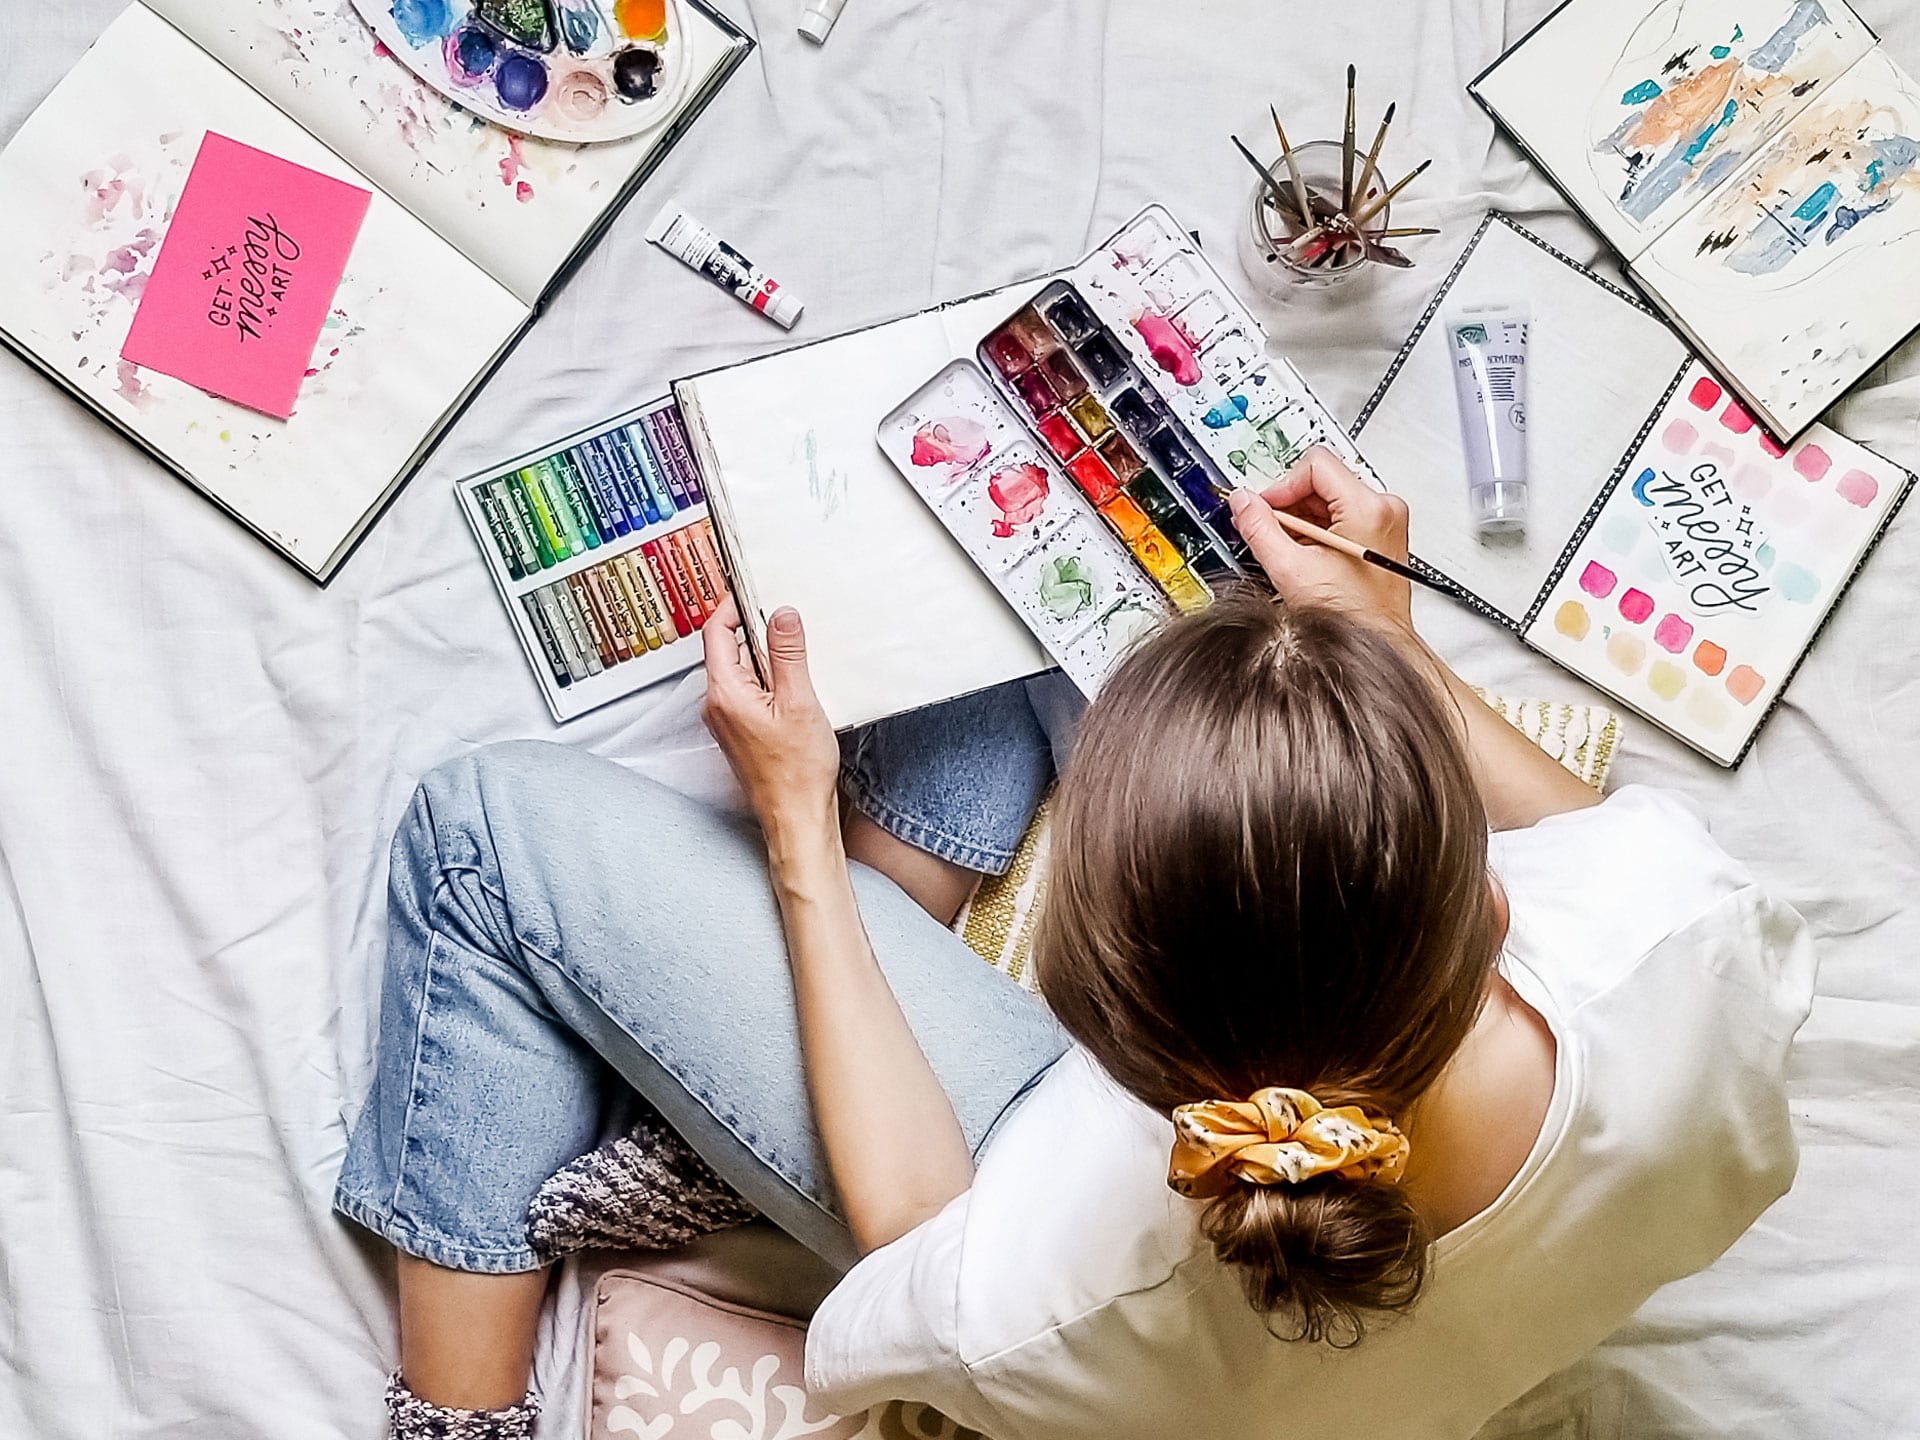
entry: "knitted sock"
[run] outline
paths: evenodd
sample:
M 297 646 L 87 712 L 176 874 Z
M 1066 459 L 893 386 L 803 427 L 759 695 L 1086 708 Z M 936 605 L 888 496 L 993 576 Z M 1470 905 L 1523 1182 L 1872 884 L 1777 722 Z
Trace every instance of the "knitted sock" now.
M 748 1223 L 757 1218 L 757 1212 L 724 1182 L 658 1114 L 649 1110 L 629 1132 L 566 1165 L 542 1186 L 528 1206 L 529 1243 L 544 1258 L 553 1259 L 587 1248 L 664 1250 L 676 1248 L 702 1235 Z
M 391 1440 L 532 1440 L 534 1423 L 540 1411 L 539 1402 L 530 1391 L 520 1404 L 500 1409 L 477 1411 L 434 1405 L 413 1394 L 396 1370 L 389 1378 L 385 1398 L 389 1416 Z

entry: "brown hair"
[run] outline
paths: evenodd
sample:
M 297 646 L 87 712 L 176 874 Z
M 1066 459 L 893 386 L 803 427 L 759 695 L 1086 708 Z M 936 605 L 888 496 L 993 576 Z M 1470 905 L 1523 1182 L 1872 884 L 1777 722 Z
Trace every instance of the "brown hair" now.
M 1327 1106 L 1353 1104 L 1401 1120 L 1469 1035 L 1483 1001 L 1504 923 L 1488 887 L 1486 819 L 1457 724 L 1435 687 L 1380 630 L 1329 609 L 1285 607 L 1245 593 L 1173 623 L 1124 662 L 1088 712 L 1057 798 L 1049 886 L 1034 942 L 1040 987 L 1059 1020 L 1126 1090 L 1163 1114 L 1186 1102 L 1245 1098 L 1266 1085 L 1306 1089 Z M 1239 1183 L 1205 1206 L 1200 1223 L 1221 1261 L 1239 1269 L 1250 1302 L 1265 1315 L 1287 1317 L 1293 1338 L 1354 1343 L 1371 1311 L 1405 1310 L 1424 1283 L 1429 1231 L 1398 1184 L 1328 1176 L 1268 1189 Z

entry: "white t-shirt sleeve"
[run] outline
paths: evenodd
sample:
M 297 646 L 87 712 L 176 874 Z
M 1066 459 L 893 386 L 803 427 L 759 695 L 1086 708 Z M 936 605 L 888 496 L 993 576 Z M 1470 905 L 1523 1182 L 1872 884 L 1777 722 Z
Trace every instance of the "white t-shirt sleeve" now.
M 862 1259 L 821 1304 L 809 1328 L 805 1354 L 805 1379 L 810 1396 L 839 1414 L 854 1414 L 891 1399 L 908 1398 L 931 1404 L 953 1419 L 979 1428 L 978 1406 L 958 1358 L 957 1307 L 962 1252 L 971 1193 L 958 1197 L 931 1220 Z M 929 1366 L 929 1357 L 945 1357 L 946 1364 Z

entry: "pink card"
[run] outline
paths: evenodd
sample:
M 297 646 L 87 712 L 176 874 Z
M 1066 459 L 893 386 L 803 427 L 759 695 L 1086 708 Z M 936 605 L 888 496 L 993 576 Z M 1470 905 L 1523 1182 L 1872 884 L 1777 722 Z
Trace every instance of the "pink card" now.
M 182 192 L 120 355 L 126 360 L 188 382 L 210 393 L 283 419 L 291 416 L 303 378 L 372 197 L 370 192 L 208 131 Z

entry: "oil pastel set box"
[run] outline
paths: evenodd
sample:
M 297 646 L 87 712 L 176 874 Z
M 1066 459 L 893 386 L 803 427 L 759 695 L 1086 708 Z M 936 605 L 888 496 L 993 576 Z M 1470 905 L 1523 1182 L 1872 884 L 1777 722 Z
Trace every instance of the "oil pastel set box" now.
M 753 42 L 700 0 L 475 0 L 427 5 L 400 0 L 294 5 L 281 0 L 134 0 L 0 151 L 9 223 L 0 229 L 0 338 L 173 474 L 196 488 L 315 580 L 326 580 L 631 197 L 743 60 Z M 309 201 L 298 226 L 275 193 Z M 278 232 L 247 224 L 277 216 Z
M 1224 502 L 1233 485 L 1280 479 L 1310 446 L 1325 444 L 1377 485 L 1365 460 L 1293 366 L 1268 354 L 1265 332 L 1166 209 L 1152 205 L 1087 258 L 996 323 L 881 422 L 875 432 L 884 453 L 1070 678 L 1090 695 L 1136 640 L 1173 612 L 1206 607 L 1218 587 L 1256 574 Z
M 726 597 L 727 587 L 701 483 L 674 402 L 662 399 L 457 482 L 457 495 L 552 714 L 562 722 L 699 664 L 703 656 L 698 630 Z

